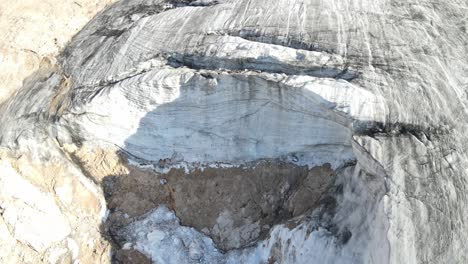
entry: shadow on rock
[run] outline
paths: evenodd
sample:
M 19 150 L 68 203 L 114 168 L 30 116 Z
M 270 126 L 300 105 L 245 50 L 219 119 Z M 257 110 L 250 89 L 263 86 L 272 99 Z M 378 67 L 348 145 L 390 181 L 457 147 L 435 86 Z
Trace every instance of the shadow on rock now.
M 141 253 L 130 249 L 123 229 L 131 223 L 143 217 L 156 208 L 163 205 L 174 211 L 183 226 L 190 226 L 210 237 L 221 251 L 226 251 L 251 246 L 260 239 L 267 237 L 270 229 L 275 225 L 286 222 L 316 207 L 322 195 L 335 180 L 335 172 L 327 165 L 310 169 L 305 166 L 299 166 L 276 160 L 258 161 L 250 166 L 235 168 L 214 168 L 196 169 L 189 173 L 179 169 L 173 169 L 164 174 L 127 165 L 129 170 L 128 175 L 115 175 L 104 177 L 102 185 L 110 214 L 103 228 L 114 247 L 114 262 L 119 263 L 143 263 Z

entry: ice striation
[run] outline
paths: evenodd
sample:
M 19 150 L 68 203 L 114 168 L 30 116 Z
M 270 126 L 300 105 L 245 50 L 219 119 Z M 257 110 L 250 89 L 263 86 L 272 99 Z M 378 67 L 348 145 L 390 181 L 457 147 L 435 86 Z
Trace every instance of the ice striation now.
M 0 106 L 0 260 L 6 262 L 47 263 L 257 263 L 467 263 L 468 179 L 467 134 L 468 72 L 467 3 L 455 0 L 440 2 L 423 0 L 416 3 L 399 0 L 348 0 L 344 1 L 292 0 L 121 0 L 95 16 L 69 43 L 54 63 L 46 64 L 23 82 L 23 87 Z

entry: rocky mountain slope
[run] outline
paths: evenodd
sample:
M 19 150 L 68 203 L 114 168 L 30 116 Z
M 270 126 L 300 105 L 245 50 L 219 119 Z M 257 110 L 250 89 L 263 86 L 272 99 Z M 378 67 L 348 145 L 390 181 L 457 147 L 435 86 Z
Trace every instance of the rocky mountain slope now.
M 42 64 L 55 59 L 58 54 L 75 34 L 98 12 L 116 0 L 82 0 L 68 1 L 46 0 L 39 1 L 29 0 L 18 1 L 14 0 L 2 0 L 0 4 L 0 32 L 2 36 L 0 40 L 0 102 L 4 101 L 22 86 L 22 81 L 38 69 Z
M 468 92 L 468 2 L 459 1 L 349 0 L 345 1 L 293 0 L 121 0 L 96 16 L 76 35 L 57 58 L 57 62 L 44 63 L 9 100 L 0 106 L 0 261 L 7 263 L 390 263 L 468 263 L 466 239 L 468 232 L 468 153 L 467 114 Z

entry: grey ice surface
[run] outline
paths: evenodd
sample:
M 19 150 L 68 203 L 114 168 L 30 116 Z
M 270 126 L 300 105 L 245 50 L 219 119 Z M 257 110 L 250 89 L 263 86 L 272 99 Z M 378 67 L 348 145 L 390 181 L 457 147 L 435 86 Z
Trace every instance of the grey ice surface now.
M 209 239 L 196 231 L 187 229 L 194 240 L 176 259 L 182 262 L 198 261 L 205 255 L 207 264 L 241 259 L 248 263 L 264 263 L 271 259 L 283 263 L 468 263 L 468 203 L 468 144 L 468 2 L 455 0 L 410 2 L 405 0 L 277 0 L 159 1 L 125 0 L 117 3 L 94 18 L 71 42 L 60 57 L 61 70 L 26 83 L 16 96 L 1 106 L 0 146 L 46 156 L 44 138 L 116 145 L 138 160 L 152 162 L 172 157 L 189 164 L 209 164 L 219 162 L 231 164 L 293 156 L 297 163 L 311 166 L 331 163 L 338 174 L 333 195 L 338 206 L 329 213 L 323 208 L 303 219 L 298 227 L 275 226 L 266 240 L 254 247 L 225 253 L 215 252 Z M 161 239 L 163 232 L 184 233 L 174 217 L 164 226 L 145 225 L 156 234 L 130 238 L 142 252 L 156 259 L 168 259 L 175 253 L 166 249 L 177 246 Z M 70 80 L 71 86 L 64 90 L 60 82 L 63 75 Z M 143 223 L 169 212 L 155 211 Z

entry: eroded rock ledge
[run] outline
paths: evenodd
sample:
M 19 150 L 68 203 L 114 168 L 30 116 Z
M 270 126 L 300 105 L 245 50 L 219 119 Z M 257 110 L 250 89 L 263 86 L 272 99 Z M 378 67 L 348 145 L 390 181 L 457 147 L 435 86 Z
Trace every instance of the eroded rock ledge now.
M 160 205 L 164 205 L 173 210 L 183 225 L 193 227 L 211 237 L 220 249 L 227 250 L 245 247 L 251 245 L 259 239 L 267 235 L 272 226 L 285 222 L 317 207 L 320 197 L 331 185 L 334 181 L 334 171 L 327 165 L 310 169 L 292 164 L 272 160 L 263 161 L 241 168 L 207 168 L 203 170 L 196 169 L 188 174 L 183 170 L 172 169 L 168 174 L 161 174 L 145 171 L 132 167 L 128 175 L 114 176 L 108 176 L 102 180 L 108 206 L 111 211 L 108 222 L 111 233 L 118 241 L 120 229 L 136 217 L 142 216 Z M 119 243 L 122 247 L 126 240 Z

